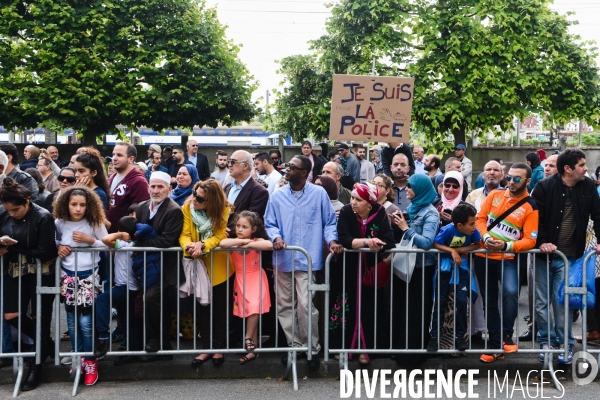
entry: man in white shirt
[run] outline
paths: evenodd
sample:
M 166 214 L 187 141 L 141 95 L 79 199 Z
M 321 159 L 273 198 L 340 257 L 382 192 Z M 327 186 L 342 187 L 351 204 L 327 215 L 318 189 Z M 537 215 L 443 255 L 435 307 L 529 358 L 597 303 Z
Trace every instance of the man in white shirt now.
M 268 153 L 264 152 L 261 152 L 255 155 L 254 162 L 254 166 L 258 174 L 258 178 L 266 182 L 268 186 L 267 189 L 270 195 L 275 191 L 278 186 L 278 184 L 282 177 L 280 173 L 274 169 L 272 165 L 272 161 Z
M 465 179 L 466 183 L 467 183 L 469 188 L 471 187 L 472 173 L 472 161 L 466 157 L 466 146 L 463 144 L 459 144 L 455 146 L 455 155 L 457 159 L 461 162 L 462 170 L 460 171 Z
M 423 147 L 419 146 L 415 146 L 413 149 L 413 153 L 415 168 L 415 174 L 427 174 L 427 173 L 424 168 L 425 166 L 424 154 L 424 150 Z
M 356 156 L 359 161 L 360 165 L 360 182 L 363 183 L 371 182 L 375 175 L 375 169 L 373 163 L 372 163 L 365 159 L 366 153 L 366 148 L 362 145 L 358 145 L 356 152 Z

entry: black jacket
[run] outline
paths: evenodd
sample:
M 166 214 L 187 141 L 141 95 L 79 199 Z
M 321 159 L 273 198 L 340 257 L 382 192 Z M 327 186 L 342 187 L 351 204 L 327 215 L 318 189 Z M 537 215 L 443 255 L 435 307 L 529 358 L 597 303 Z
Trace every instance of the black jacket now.
M 8 235 L 19 242 L 8 247 L 8 252 L 5 256 L 5 270 L 2 272 L 6 273 L 7 261 L 18 262 L 20 253 L 28 257 L 28 262 L 34 263 L 37 257 L 43 262 L 51 260 L 57 257 L 57 248 L 55 240 L 55 226 L 53 217 L 47 210 L 31 202 L 29 212 L 22 219 L 18 220 L 9 215 L 4 206 L 0 206 L 0 236 Z
M 326 162 L 324 158 L 315 154 L 316 153 L 312 153 L 313 160 L 312 179 L 312 184 L 316 180 L 318 176 L 322 174 L 322 170 L 324 165 Z
M 539 212 L 539 224 L 537 242 L 537 247 L 545 243 L 551 243 L 556 244 L 560 229 L 565 203 L 564 194 L 566 190 L 559 173 L 538 182 L 532 193 L 532 197 L 536 201 Z M 580 257 L 584 254 L 586 242 L 586 230 L 590 217 L 594 224 L 594 231 L 599 244 L 600 242 L 600 199 L 595 184 L 591 179 L 586 177 L 583 181 L 578 182 L 572 189 L 573 210 L 576 216 L 576 227 L 574 232 L 576 247 L 576 258 Z
M 203 181 L 209 178 L 211 173 L 209 168 L 209 164 L 207 156 L 198 152 L 197 154 L 197 158 L 195 166 L 197 168 L 200 180 Z M 186 152 L 185 159 L 187 162 L 188 160 L 188 156 Z
M 17 167 L 16 167 L 6 176 L 12 178 L 16 182 L 24 186 L 30 190 L 33 202 L 36 202 L 39 192 L 39 186 L 35 180 L 30 174 L 25 172 Z

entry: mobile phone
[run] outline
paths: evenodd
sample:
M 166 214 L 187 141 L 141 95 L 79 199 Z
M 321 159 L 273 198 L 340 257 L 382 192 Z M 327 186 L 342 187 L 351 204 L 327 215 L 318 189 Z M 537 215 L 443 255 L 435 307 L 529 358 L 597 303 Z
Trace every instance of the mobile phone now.
M 451 215 L 452 214 L 452 210 L 448 209 L 444 209 L 443 212 Z
M 409 219 L 409 217 L 408 213 L 404 213 L 404 211 L 402 214 L 404 219 L 408 221 Z

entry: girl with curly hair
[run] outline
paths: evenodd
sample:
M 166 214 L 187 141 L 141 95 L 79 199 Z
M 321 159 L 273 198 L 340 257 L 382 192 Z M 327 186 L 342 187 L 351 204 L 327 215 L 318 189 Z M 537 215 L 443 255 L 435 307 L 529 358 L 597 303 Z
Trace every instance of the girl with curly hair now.
M 103 222 L 105 218 L 102 202 L 99 197 L 87 187 L 75 186 L 65 189 L 55 204 L 54 213 L 56 229 L 56 243 L 58 247 L 58 254 L 61 258 L 61 294 L 64 298 L 67 318 L 67 323 L 73 351 L 81 352 L 93 352 L 93 337 L 92 308 L 95 296 L 99 291 L 101 281 L 97 273 L 99 257 L 98 252 L 71 252 L 73 247 L 105 247 L 101 239 L 108 234 Z M 86 385 L 94 385 L 98 379 L 97 366 L 97 360 L 92 357 L 87 357 L 82 362 L 85 373 L 84 381 Z

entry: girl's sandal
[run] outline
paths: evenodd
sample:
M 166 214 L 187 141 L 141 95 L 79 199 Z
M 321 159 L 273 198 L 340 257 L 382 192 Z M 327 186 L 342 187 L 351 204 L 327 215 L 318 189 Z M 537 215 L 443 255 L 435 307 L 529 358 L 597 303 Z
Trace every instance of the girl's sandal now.
M 247 352 L 251 353 L 255 350 L 256 346 L 256 345 L 252 338 L 246 338 L 245 341 L 245 348 Z
M 254 355 L 254 357 L 250 358 L 248 356 L 249 354 L 246 355 L 240 358 L 239 361 L 240 364 L 243 365 L 250 362 L 255 360 L 259 358 L 260 354 L 258 354 L 250 353 Z

